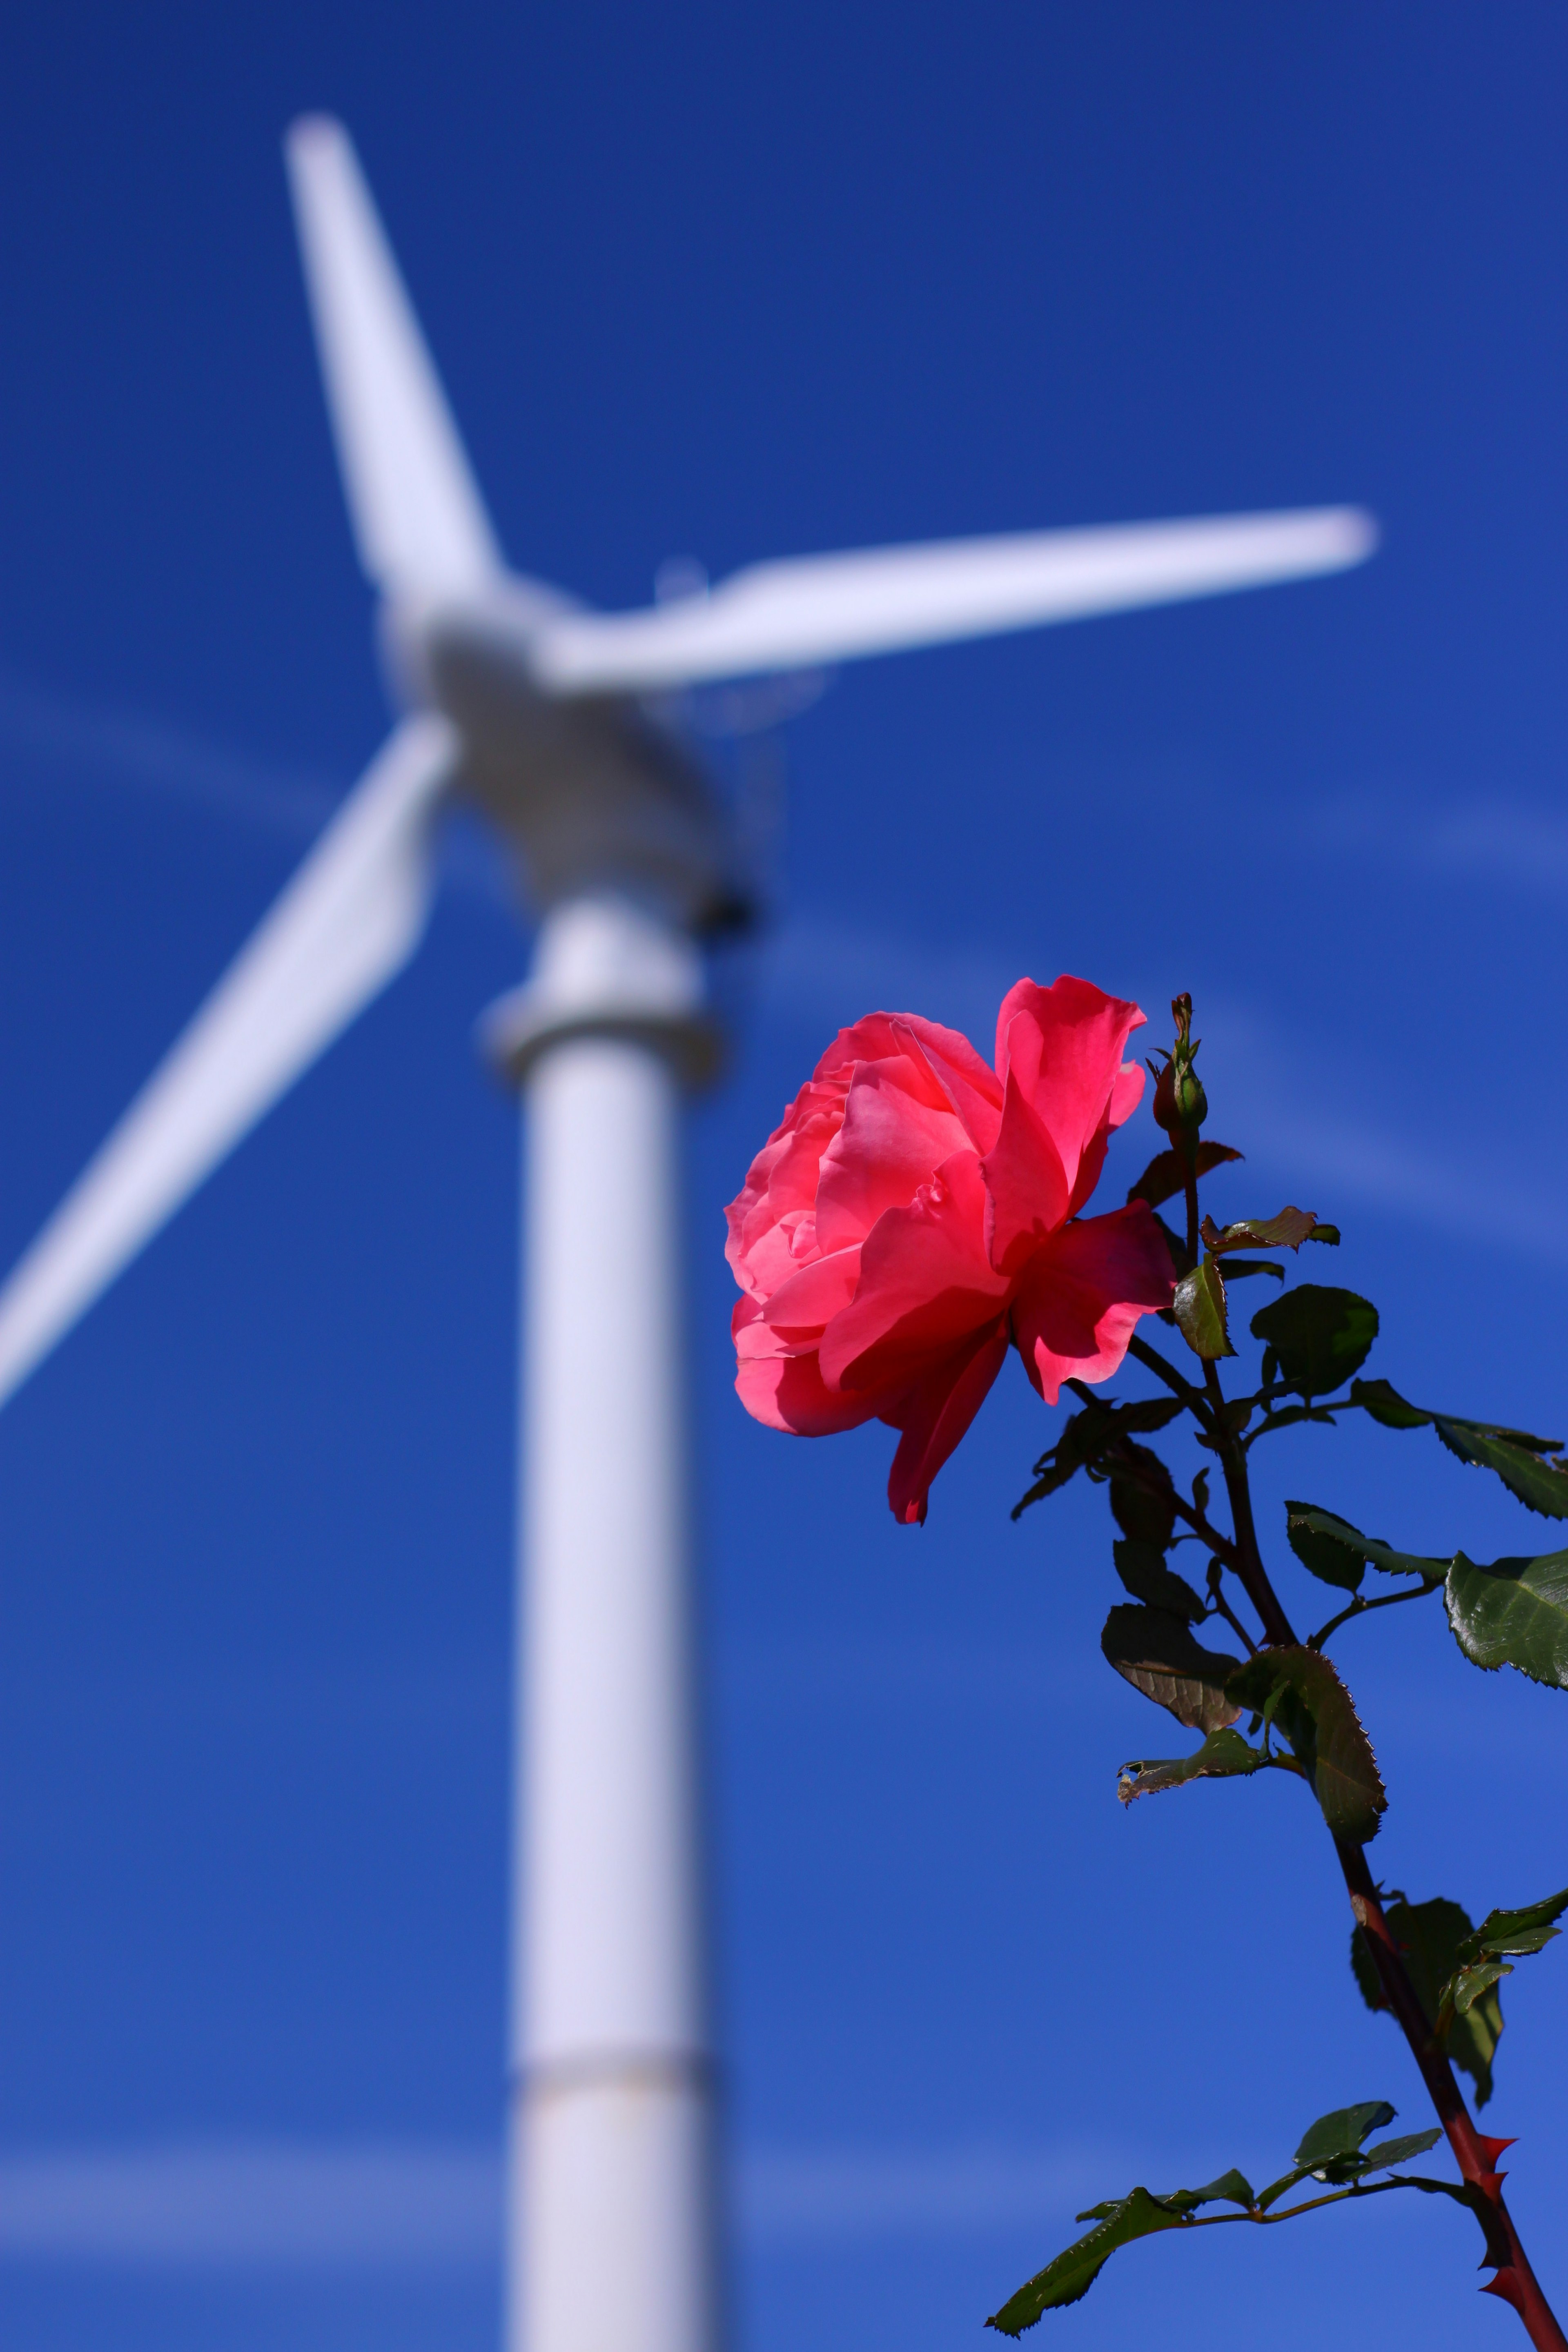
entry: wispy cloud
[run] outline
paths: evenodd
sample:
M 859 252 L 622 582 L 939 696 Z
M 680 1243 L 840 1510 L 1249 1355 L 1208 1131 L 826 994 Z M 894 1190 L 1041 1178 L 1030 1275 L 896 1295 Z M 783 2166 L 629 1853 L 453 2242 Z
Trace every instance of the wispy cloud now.
M 1436 801 L 1390 792 L 1373 792 L 1353 799 L 1332 799 L 1312 813 L 1310 824 L 1296 826 L 1292 850 L 1371 857 L 1386 866 L 1469 887 L 1482 882 L 1530 898 L 1560 902 L 1568 898 L 1568 815 L 1560 809 L 1489 792 Z
M 1331 1041 L 1290 1037 L 1249 1008 L 1222 1003 L 1205 1013 L 1205 1028 L 1224 1052 L 1233 1089 L 1247 1107 L 1248 1160 L 1299 1186 L 1315 1182 L 1342 1200 L 1397 1213 L 1438 1234 L 1523 1253 L 1538 1263 L 1568 1265 L 1568 1235 L 1563 1225 L 1559 1188 L 1520 1172 L 1517 1163 L 1500 1166 L 1490 1139 L 1477 1139 L 1473 1153 L 1451 1131 L 1443 1139 L 1394 1127 L 1365 1106 L 1377 1083 L 1362 1040 L 1346 1038 L 1336 1052 Z M 1314 1074 L 1310 1099 L 1302 1100 L 1295 1075 L 1307 1068 Z
M 0 779 L 5 778 L 5 749 L 21 754 L 94 783 L 126 786 L 306 850 L 342 803 L 346 788 L 316 772 L 289 768 L 214 744 L 180 727 L 132 712 L 94 711 L 0 677 Z M 441 879 L 464 894 L 514 909 L 517 898 L 499 849 L 476 824 L 460 821 L 445 828 L 440 847 Z
M 217 747 L 165 722 L 125 712 L 92 711 L 13 681 L 0 679 L 0 743 L 79 773 L 118 781 L 302 844 L 318 833 L 342 795 L 326 778 L 292 771 Z
M 390 2272 L 489 2264 L 500 2258 L 503 2165 L 494 2143 L 271 2143 L 220 2140 L 0 2155 L 0 2263 L 63 2262 L 156 2269 L 331 2268 Z M 1074 2143 L 1058 2148 L 973 2142 L 936 2147 L 756 2148 L 741 2152 L 731 2169 L 732 2215 L 742 2238 L 758 2244 L 926 2234 L 971 2236 L 1069 2216 L 1079 2199 L 1138 2169 L 1129 2151 Z
M 67 2150 L 0 2156 L 0 2258 L 87 2261 L 159 2267 L 331 2266 L 406 2269 L 493 2260 L 500 2230 L 500 2166 L 493 2147 L 431 2144 L 314 2146 L 216 2141 L 104 2150 Z

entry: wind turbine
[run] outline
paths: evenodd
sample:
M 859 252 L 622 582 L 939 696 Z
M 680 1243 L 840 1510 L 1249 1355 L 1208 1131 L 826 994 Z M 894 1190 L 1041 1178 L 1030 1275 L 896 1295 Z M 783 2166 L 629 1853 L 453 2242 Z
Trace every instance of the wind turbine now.
M 704 1001 L 702 937 L 737 910 L 733 849 L 719 795 L 654 698 L 694 683 L 771 673 L 1332 572 L 1365 558 L 1375 538 L 1367 516 L 1344 508 L 963 541 L 759 564 L 705 592 L 635 613 L 605 614 L 506 566 L 345 131 L 320 117 L 293 127 L 286 152 L 311 307 L 351 519 L 405 707 L 391 736 L 274 906 L 0 1291 L 0 1401 L 16 1389 L 165 1221 L 415 952 L 432 894 L 432 835 L 445 805 L 477 804 L 515 854 L 523 892 L 541 919 L 531 979 L 487 1016 L 489 1051 L 521 1083 L 528 1110 L 524 1264 L 507 2340 L 513 2352 L 710 2352 L 719 2337 L 712 2068 L 705 2005 L 693 1718 L 677 1196 L 679 1091 L 712 1071 L 720 1039 Z

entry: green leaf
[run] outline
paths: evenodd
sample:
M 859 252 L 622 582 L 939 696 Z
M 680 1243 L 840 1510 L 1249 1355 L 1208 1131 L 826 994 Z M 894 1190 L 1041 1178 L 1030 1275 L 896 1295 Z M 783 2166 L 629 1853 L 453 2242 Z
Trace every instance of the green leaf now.
M 1011 1512 L 1015 1521 L 1026 1507 L 1065 1486 L 1080 1470 L 1094 1467 L 1109 1450 L 1134 1433 L 1148 1433 L 1165 1426 L 1183 1408 L 1179 1398 L 1152 1398 L 1121 1404 L 1101 1397 L 1081 1381 L 1073 1381 L 1067 1383 L 1083 1402 L 1083 1409 L 1070 1415 L 1053 1446 L 1034 1464 L 1035 1483 Z
M 1127 1195 L 1129 1204 L 1141 1199 L 1153 1209 L 1185 1190 L 1185 1166 L 1183 1157 L 1174 1150 L 1165 1150 L 1153 1158 Z M 1222 1163 L 1240 1160 L 1244 1155 L 1229 1147 L 1206 1140 L 1198 1144 L 1196 1171 L 1200 1179 Z
M 1541 1516 L 1568 1519 L 1568 1468 L 1562 1461 L 1549 1462 L 1542 1458 L 1542 1450 L 1558 1441 L 1531 1441 L 1527 1447 L 1513 1433 L 1493 1433 L 1480 1424 L 1436 1415 L 1433 1424 L 1442 1443 L 1463 1462 L 1492 1470 L 1519 1499 Z
M 1476 1933 L 1467 1911 L 1456 1902 L 1440 1896 L 1415 1906 L 1396 1895 L 1384 1903 L 1384 1917 L 1428 2021 L 1436 2029 L 1449 1981 L 1465 1958 Z M 1452 2063 L 1471 2076 L 1478 2108 L 1489 2103 L 1493 2090 L 1492 2064 L 1504 2022 L 1496 1986 L 1486 1989 L 1467 2012 L 1454 2015 L 1447 2032 L 1446 2045 Z M 1362 1930 L 1358 1927 L 1352 1934 L 1352 1966 L 1367 2006 L 1374 2011 L 1387 2010 L 1376 1968 Z
M 1348 1692 L 1329 1659 L 1308 1647 L 1282 1647 L 1265 1649 L 1241 1667 L 1226 1685 L 1227 1696 L 1275 1721 L 1306 1769 L 1328 1825 L 1334 1833 L 1364 1844 L 1375 1835 L 1387 1801 L 1371 1746 Z
M 1409 1405 L 1384 1379 L 1375 1379 L 1369 1381 L 1355 1380 L 1352 1385 L 1351 1402 L 1364 1409 L 1373 1420 L 1386 1427 L 1396 1429 L 1410 1429 L 1428 1425 L 1432 1416 L 1420 1409 Z
M 1283 1383 L 1306 1397 L 1331 1391 L 1360 1369 L 1377 1336 L 1380 1322 L 1375 1307 L 1355 1293 L 1331 1286 L 1300 1284 L 1255 1314 L 1250 1327 L 1254 1337 L 1267 1343 Z M 1265 1380 L 1273 1378 L 1266 1359 Z
M 1269 1275 L 1283 1283 L 1286 1277 L 1286 1269 L 1280 1263 L 1263 1259 L 1233 1257 L 1227 1260 L 1225 1269 L 1225 1279 L 1227 1284 L 1237 1279 L 1257 1275 Z
M 1226 1683 L 1241 1664 L 1235 1657 L 1206 1650 L 1194 1640 L 1184 1618 L 1160 1608 L 1122 1604 L 1111 1609 L 1101 1635 L 1102 1653 L 1117 1671 L 1147 1696 L 1167 1708 L 1183 1725 L 1209 1733 L 1234 1723 L 1242 1709 L 1226 1697 Z
M 1561 1438 L 1538 1436 L 1506 1424 L 1494 1424 L 1415 1407 L 1399 1395 L 1386 1380 L 1353 1382 L 1350 1402 L 1366 1411 L 1373 1419 L 1391 1428 L 1410 1429 L 1447 1421 L 1450 1425 L 1505 1441 L 1530 1453 L 1547 1456 L 1563 1447 Z
M 1430 2127 L 1423 2131 L 1380 2142 L 1363 2150 L 1360 2161 L 1363 2169 L 1373 2171 L 1391 2168 L 1427 2151 L 1443 2137 L 1441 2127 Z
M 1117 1446 L 1110 1471 L 1110 1501 L 1112 1517 L 1125 1537 L 1163 1553 L 1171 1543 L 1176 1518 L 1174 1495 L 1168 1467 L 1152 1451 L 1129 1439 Z M 1180 1410 L 1177 1399 L 1170 1400 Z
M 1352 1592 L 1359 1588 L 1366 1563 L 1365 1547 L 1356 1531 L 1332 1515 L 1288 1500 L 1287 1535 L 1291 1549 L 1310 1573 L 1329 1584 Z
M 1514 1957 L 1534 1956 L 1563 1932 L 1553 1926 L 1522 1932 L 1508 1941 L 1498 1942 L 1487 1937 L 1482 1938 L 1489 1951 L 1505 1953 Z
M 1215 1360 L 1235 1353 L 1227 1335 L 1225 1286 L 1216 1261 L 1209 1255 L 1178 1284 L 1172 1304 L 1176 1324 L 1194 1352 L 1205 1360 Z
M 1534 1944 L 1526 1946 L 1516 1939 L 1545 1930 L 1550 1934 L 1559 1932 L 1552 1925 L 1568 1907 L 1568 1888 L 1531 1905 L 1513 1909 L 1494 1909 L 1489 1913 L 1475 1934 L 1474 1941 L 1479 1949 L 1505 1952 L 1540 1948 Z
M 1356 2154 L 1370 2130 L 1380 2129 L 1394 2119 L 1397 2110 L 1386 2101 L 1373 2101 L 1330 2112 L 1317 2119 L 1308 2129 L 1295 2153 L 1296 2164 L 1314 2170 L 1334 2158 Z
M 1210 1733 L 1199 1748 L 1184 1758 L 1163 1759 L 1136 1759 L 1121 1765 L 1117 1794 L 1124 1805 L 1145 1794 L 1158 1793 L 1204 1777 L 1232 1777 L 1247 1775 L 1268 1765 L 1270 1759 L 1260 1750 L 1253 1748 L 1243 1736 L 1230 1727 Z
M 1445 1598 L 1449 1622 L 1461 1649 L 1473 1663 L 1490 1671 L 1506 1664 L 1547 1686 L 1568 1689 L 1568 1550 L 1534 1558 L 1508 1558 L 1487 1565 L 1473 1563 L 1461 1552 L 1456 1555 L 1447 1572 Z
M 1245 2176 L 1233 2167 L 1214 2181 L 1197 2189 L 1179 2189 L 1158 2200 L 1173 2210 L 1186 2213 L 1207 2202 L 1226 2201 L 1250 2210 L 1254 2202 L 1254 2191 Z
M 1117 1572 L 1125 1588 L 1135 1599 L 1191 1622 L 1200 1622 L 1206 1614 L 1204 1601 L 1189 1582 L 1166 1566 L 1162 1552 L 1150 1544 L 1129 1538 L 1113 1544 L 1113 1553 Z
M 1430 1588 L 1442 1583 L 1447 1572 L 1448 1562 L 1398 1551 L 1378 1540 L 1367 1538 L 1337 1516 L 1300 1500 L 1287 1500 L 1288 1538 L 1295 1554 L 1312 1573 L 1327 1582 L 1353 1591 L 1359 1585 L 1363 1568 L 1369 1562 L 1389 1574 L 1419 1575 Z
M 1082 2298 L 1111 2254 L 1126 2245 L 1155 2232 L 1183 2225 L 1185 2218 L 1138 2186 L 1127 2198 L 1114 2202 L 1105 2219 L 1020 2288 L 984 2325 L 1015 2338 L 1037 2322 L 1046 2310 L 1064 2307 Z
M 1441 1988 L 1437 2021 L 1468 2021 L 1479 2003 L 1490 1994 L 1499 1979 L 1513 1971 L 1513 1959 L 1536 1954 L 1563 1931 L 1553 1924 L 1568 1906 L 1568 1889 L 1532 1905 L 1514 1909 L 1493 1909 L 1479 1928 L 1458 1943 L 1455 1956 L 1461 1964 Z
M 1280 2197 L 1297 2185 L 1309 2175 L 1311 2168 L 1298 2165 L 1258 2192 L 1256 2199 L 1256 2209 L 1261 2211 L 1268 2210 Z
M 1268 1220 L 1242 1220 L 1217 1230 L 1211 1218 L 1205 1218 L 1200 1234 L 1207 1248 L 1216 1255 L 1238 1249 L 1286 1247 L 1295 1251 L 1320 1228 L 1315 1214 L 1289 1206 Z
M 1561 1439 L 1539 1436 L 1504 1425 L 1439 1413 L 1413 1406 L 1384 1381 L 1353 1382 L 1350 1401 L 1384 1426 L 1402 1430 L 1432 1425 L 1447 1449 L 1467 1464 L 1491 1469 L 1525 1506 L 1548 1517 L 1568 1518 L 1568 1459 L 1546 1459 L 1561 1447 Z
M 1476 2002 L 1504 1976 L 1514 1971 L 1512 1962 L 1501 1960 L 1483 1960 L 1470 1963 L 1459 1970 L 1445 1989 L 1445 2001 L 1451 2004 L 1458 2016 L 1468 2017 Z
M 1305 1238 L 1319 1244 L 1336 1246 L 1341 1244 L 1342 1236 L 1340 1228 L 1331 1223 L 1319 1223 Z

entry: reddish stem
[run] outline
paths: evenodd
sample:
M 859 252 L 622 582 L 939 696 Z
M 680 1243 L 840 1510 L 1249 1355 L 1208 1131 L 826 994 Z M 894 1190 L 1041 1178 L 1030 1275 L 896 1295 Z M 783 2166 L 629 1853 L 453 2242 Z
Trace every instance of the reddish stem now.
M 1469 2115 L 1452 2070 L 1414 1989 L 1383 1912 L 1363 1847 L 1336 1837 L 1334 1841 L 1354 1915 L 1371 1951 L 1388 2005 L 1405 2034 L 1463 2177 L 1486 2240 L 1486 2262 L 1495 2272 L 1482 2291 L 1500 2296 L 1514 2307 L 1533 2344 L 1542 2352 L 1568 2352 L 1568 2341 L 1537 2280 L 1503 2199 L 1498 2158 L 1512 2142 L 1479 2134 Z
M 1568 2352 L 1568 2341 L 1539 2284 L 1503 2199 L 1497 2160 L 1511 2142 L 1479 2133 L 1384 1916 L 1363 1847 L 1336 1836 L 1334 1842 L 1355 1918 L 1366 1937 L 1387 2004 L 1405 2037 L 1466 2184 L 1486 2242 L 1485 2262 L 1495 2273 L 1483 2289 L 1513 2305 L 1538 2352 Z M 1245 1451 L 1223 1422 L 1223 1393 L 1215 1364 L 1204 1367 L 1235 1529 L 1235 1570 L 1257 1610 L 1269 1643 L 1287 1647 L 1300 1642 L 1263 1567 L 1253 1518 Z

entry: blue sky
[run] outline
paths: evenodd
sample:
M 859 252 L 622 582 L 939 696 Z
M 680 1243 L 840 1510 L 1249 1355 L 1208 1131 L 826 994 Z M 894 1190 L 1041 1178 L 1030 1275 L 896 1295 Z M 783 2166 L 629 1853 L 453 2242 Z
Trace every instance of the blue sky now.
M 802 1445 L 752 1427 L 731 1396 L 719 1209 L 837 1024 L 880 1003 L 953 1020 L 984 1043 L 1006 984 L 1069 969 L 1158 1008 L 1194 991 L 1216 1130 L 1249 1154 L 1215 1199 L 1238 1213 L 1300 1199 L 1345 1228 L 1339 1274 L 1384 1310 L 1375 1370 L 1439 1406 L 1564 1429 L 1565 607 L 1563 25 L 1547 6 L 845 9 L 308 7 L 14 11 L 4 38 L 0 378 L 0 1257 L 19 1251 L 381 740 L 386 712 L 326 432 L 279 163 L 289 117 L 325 104 L 353 127 L 511 557 L 605 604 L 643 601 L 656 568 L 960 532 L 1358 499 L 1382 516 L 1384 551 L 1352 578 L 853 668 L 793 730 L 775 928 L 724 980 L 738 1016 L 735 1075 L 691 1119 L 689 1249 L 738 2338 L 745 2352 L 962 2345 L 1093 2197 L 1282 2155 L 1321 2107 L 1384 2095 L 1421 2120 L 1414 2070 L 1352 1991 L 1327 1844 L 1289 1788 L 1200 1789 L 1120 1814 L 1113 1769 L 1161 1727 L 1097 1654 L 1114 1586 L 1100 1498 L 1075 1493 L 1014 1528 L 1006 1510 L 1055 1425 L 1012 1367 L 912 1532 L 886 1513 L 887 1432 Z M 514 1114 L 471 1050 L 472 1021 L 527 954 L 479 837 L 457 835 L 426 950 L 0 1417 L 0 2319 L 26 2352 L 480 2347 L 495 2340 L 516 1213 Z M 1568 1879 L 1552 1789 L 1568 1730 L 1557 1696 L 1464 1668 L 1440 1622 L 1415 1612 L 1350 1632 L 1341 1653 L 1394 1797 L 1376 1859 L 1390 1883 L 1487 1907 Z M 1286 2231 L 1142 2247 L 1050 2331 L 1066 2345 L 1206 2344 L 1215 2315 L 1306 2344 L 1343 2307 L 1439 2349 L 1508 2336 L 1459 2217 L 1394 2203 Z M 1281 1439 L 1263 1508 L 1301 1492 L 1420 1551 L 1546 1549 L 1551 1532 L 1419 1436 Z M 1515 2201 L 1564 2298 L 1552 2233 L 1568 2149 L 1560 1960 L 1513 1979 L 1490 2127 L 1520 2133 Z M 1114 1200 L 1152 1145 L 1146 1121 L 1110 1157 Z

